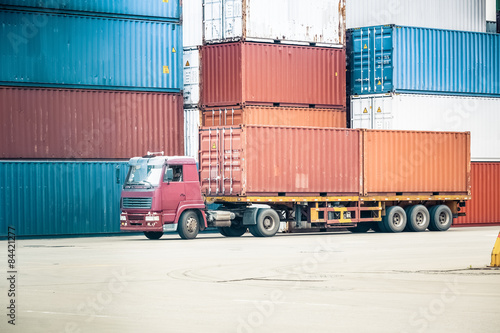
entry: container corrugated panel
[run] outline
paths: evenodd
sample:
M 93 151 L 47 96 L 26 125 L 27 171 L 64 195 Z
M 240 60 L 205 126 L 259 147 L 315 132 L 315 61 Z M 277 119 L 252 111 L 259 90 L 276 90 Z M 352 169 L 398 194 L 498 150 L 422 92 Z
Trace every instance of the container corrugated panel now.
M 350 93 L 356 95 L 395 92 L 403 92 L 435 94 L 500 96 L 500 35 L 494 34 L 395 26 L 380 26 L 350 30 L 349 42 L 350 58 L 349 63 L 351 74 Z
M 184 67 L 183 71 L 184 75 L 184 89 L 183 93 L 184 97 L 184 104 L 193 106 L 198 104 L 200 100 L 200 51 L 196 48 L 185 48 L 183 56 Z
M 183 46 L 186 47 L 201 46 L 203 43 L 203 0 L 184 0 L 182 4 L 183 18 L 182 24 L 183 26 Z
M 238 105 L 269 105 L 290 106 L 345 107 L 345 53 L 343 49 L 243 42 L 202 46 L 202 103 L 204 107 Z
M 130 158 L 130 156 L 142 156 L 148 151 L 164 151 L 169 155 L 180 155 L 184 154 L 183 141 L 183 115 L 181 94 L 170 93 L 66 89 L 2 87 L 0 91 L 0 158 L 59 158 L 104 159 Z
M 77 235 L 83 234 L 120 233 L 120 198 L 122 186 L 127 172 L 127 162 L 109 162 L 97 161 L 75 162 L 57 161 L 49 162 L 45 161 L 19 162 L 0 161 L 0 189 L 2 196 L 0 203 L 0 236 L 5 236 L 7 232 L 7 226 L 15 226 L 17 236 Z
M 288 195 L 300 194 L 309 195 L 324 193 L 349 194 L 358 195 L 360 190 L 360 130 L 301 127 L 249 126 L 205 128 L 200 129 L 200 175 L 202 192 L 207 195 L 277 195 L 281 193 Z
M 365 130 L 363 146 L 364 164 L 364 195 L 373 195 L 391 193 L 416 194 L 437 192 L 441 194 L 470 194 L 470 134 L 461 132 L 430 132 Z
M 330 127 L 346 128 L 346 114 L 344 109 L 299 108 L 293 107 L 276 107 L 254 106 L 244 106 L 246 107 L 228 108 L 212 108 L 204 109 L 202 118 L 204 126 L 263 125 L 284 126 Z
M 215 43 L 238 40 L 257 40 L 272 41 L 277 40 L 284 41 L 333 44 L 342 44 L 345 30 L 345 0 L 332 1 L 328 0 L 318 0 L 300 1 L 278 0 L 269 1 L 263 0 L 204 0 L 204 40 L 208 43 Z
M 347 28 L 357 28 L 388 24 L 455 30 L 485 32 L 486 10 L 486 0 L 421 0 L 417 1 L 411 0 L 393 0 L 389 1 L 377 0 L 348 0 L 346 7 Z
M 200 110 L 197 108 L 184 108 L 184 132 L 185 134 L 184 139 L 185 155 L 193 157 L 198 161 L 199 143 L 199 135 L 198 131 L 200 124 Z
M 466 203 L 466 216 L 457 218 L 453 224 L 483 224 L 500 223 L 500 163 L 487 163 L 477 162 L 471 164 L 471 193 L 472 199 Z
M 2 64 L 0 68 L 0 84 L 4 85 L 61 86 L 77 88 L 160 90 L 174 92 L 182 90 L 182 30 L 180 24 L 155 21 L 122 19 L 33 12 L 27 12 L 0 10 L 0 45 L 0 60 Z
M 142 16 L 161 19 L 165 20 L 168 19 L 179 21 L 180 17 L 180 7 L 179 0 L 170 0 L 166 1 L 158 0 L 143 0 L 139 1 L 131 0 L 122 0 L 118 1 L 114 0 L 45 0 L 0 0 L 0 6 L 8 8 L 16 8 L 26 10 L 40 10 L 52 12 L 74 12 L 87 13 L 93 15 L 100 15 L 104 16 L 113 15 L 121 15 L 129 17 Z
M 500 98 L 474 97 L 439 95 L 400 94 L 383 94 L 355 97 L 351 97 L 351 128 L 358 128 L 400 130 L 448 131 L 469 131 L 471 135 L 471 157 L 473 161 L 500 161 L 500 134 L 499 130 L 500 118 Z

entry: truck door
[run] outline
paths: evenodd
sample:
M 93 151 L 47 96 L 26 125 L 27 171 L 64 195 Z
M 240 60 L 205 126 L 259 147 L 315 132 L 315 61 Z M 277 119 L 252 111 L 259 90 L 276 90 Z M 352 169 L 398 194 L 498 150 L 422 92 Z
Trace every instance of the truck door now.
M 186 196 L 184 179 L 183 174 L 183 165 L 171 165 L 166 167 L 163 179 L 162 190 L 162 207 L 165 213 L 175 214 L 180 202 L 186 200 Z M 173 170 L 173 179 L 171 180 L 167 179 L 167 169 L 170 168 Z

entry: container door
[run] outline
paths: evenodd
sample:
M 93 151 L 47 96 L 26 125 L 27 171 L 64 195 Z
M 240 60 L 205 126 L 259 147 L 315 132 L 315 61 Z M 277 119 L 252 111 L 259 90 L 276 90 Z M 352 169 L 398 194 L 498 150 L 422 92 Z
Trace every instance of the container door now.
M 204 0 L 204 37 L 205 41 L 215 41 L 223 39 L 223 17 L 222 19 L 223 0 Z
M 202 186 L 202 193 L 208 196 L 233 195 L 240 193 L 242 185 L 242 174 L 241 161 L 242 145 L 241 141 L 242 137 L 242 129 L 238 127 L 218 127 L 200 130 L 200 179 Z
M 351 122 L 352 128 L 359 128 L 372 129 L 372 98 L 351 98 Z
M 393 116 L 392 111 L 392 103 L 393 99 L 390 95 L 385 97 L 371 98 L 372 103 L 371 104 L 371 113 L 372 129 L 378 129 L 383 130 L 392 129 L 392 120 Z
M 242 18 L 242 0 L 225 0 L 224 3 L 224 23 L 223 21 L 224 26 L 223 39 L 234 39 L 241 38 L 242 36 L 243 21 Z

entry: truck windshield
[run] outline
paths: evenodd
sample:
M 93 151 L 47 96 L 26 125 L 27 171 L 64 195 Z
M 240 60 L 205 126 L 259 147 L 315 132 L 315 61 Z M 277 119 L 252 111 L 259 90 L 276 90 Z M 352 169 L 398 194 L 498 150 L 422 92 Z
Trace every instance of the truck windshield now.
M 129 171 L 125 184 L 126 185 L 137 185 L 137 184 L 153 186 L 158 186 L 161 178 L 162 165 L 149 165 L 145 163 L 143 164 L 131 165 Z

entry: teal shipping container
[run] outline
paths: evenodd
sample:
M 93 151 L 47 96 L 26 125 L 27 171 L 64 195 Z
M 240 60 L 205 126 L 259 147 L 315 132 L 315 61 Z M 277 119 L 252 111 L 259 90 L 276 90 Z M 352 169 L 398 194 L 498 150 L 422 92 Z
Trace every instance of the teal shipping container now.
M 395 92 L 406 93 L 487 96 L 500 96 L 500 35 L 496 34 L 408 27 L 389 25 L 355 29 L 350 30 L 348 34 L 348 46 L 350 79 L 349 90 L 352 95 L 360 95 Z
M 86 161 L 0 161 L 0 190 L 1 194 L 0 207 L 0 237 L 5 237 L 9 226 L 15 227 L 17 236 L 82 235 L 120 233 L 120 196 L 122 187 L 127 171 L 128 162 Z
M 183 75 L 182 30 L 180 24 L 156 21 L 123 19 L 21 11 L 0 10 L 0 84 L 5 85 L 126 90 L 138 90 L 172 92 L 181 92 L 183 85 Z
M 61 12 L 65 13 L 78 12 L 83 13 L 87 12 L 89 15 L 110 16 L 144 17 L 152 19 L 179 21 L 180 17 L 181 9 L 179 0 L 89 0 L 0 0 L 0 7 L 5 8 L 13 8 L 25 10 L 38 10 L 48 12 Z

